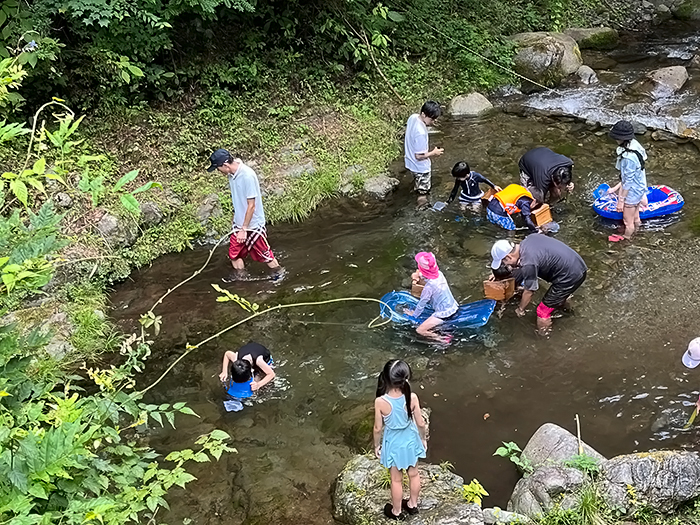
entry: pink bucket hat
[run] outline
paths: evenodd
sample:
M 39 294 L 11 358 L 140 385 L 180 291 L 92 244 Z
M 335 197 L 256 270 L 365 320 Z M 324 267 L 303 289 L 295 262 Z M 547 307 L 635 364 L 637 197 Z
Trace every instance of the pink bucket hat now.
M 427 279 L 436 279 L 439 275 L 439 269 L 434 255 L 430 252 L 420 252 L 414 257 L 418 265 L 418 268 L 422 275 Z

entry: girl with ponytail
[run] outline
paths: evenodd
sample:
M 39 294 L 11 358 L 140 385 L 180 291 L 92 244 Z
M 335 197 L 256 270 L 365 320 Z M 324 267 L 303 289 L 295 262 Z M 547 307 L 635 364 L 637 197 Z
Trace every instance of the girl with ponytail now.
M 419 458 L 425 458 L 427 446 L 426 439 L 426 424 L 421 412 L 417 395 L 411 392 L 411 370 L 408 364 L 401 360 L 389 360 L 379 375 L 375 403 L 374 444 L 375 452 L 382 465 L 390 470 L 391 480 L 391 502 L 384 507 L 384 515 L 391 520 L 403 520 L 407 517 L 404 512 L 413 515 L 418 513 L 418 499 L 420 488 L 420 477 L 416 465 Z M 410 490 L 409 499 L 403 500 L 403 470 L 407 470 Z

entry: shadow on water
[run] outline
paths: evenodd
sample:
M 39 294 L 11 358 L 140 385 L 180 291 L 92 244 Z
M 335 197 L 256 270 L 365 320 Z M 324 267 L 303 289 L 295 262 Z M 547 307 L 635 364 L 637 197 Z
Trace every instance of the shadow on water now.
M 433 199 L 445 200 L 452 186 L 449 170 L 456 161 L 467 159 L 474 169 L 502 184 L 517 180 L 517 158 L 536 144 L 565 148 L 576 161 L 576 191 L 554 210 L 562 229 L 556 236 L 580 252 L 590 268 L 588 280 L 574 299 L 574 312 L 556 320 L 550 338 L 535 336 L 533 307 L 523 319 L 515 317 L 513 304 L 479 331 L 462 333 L 450 348 L 438 350 L 415 338 L 412 332 L 387 326 L 372 331 L 365 326 L 379 312 L 376 303 L 346 303 L 274 312 L 226 334 L 185 359 L 153 391 L 154 402 L 186 400 L 201 418 L 179 418 L 177 431 L 152 429 L 151 443 L 162 451 L 190 446 L 195 437 L 216 427 L 228 430 L 239 453 L 194 471 L 200 480 L 172 496 L 168 524 L 189 516 L 196 523 L 331 523 L 329 486 L 351 453 L 370 445 L 375 377 L 387 359 L 400 356 L 413 364 L 414 386 L 423 404 L 432 409 L 429 461 L 451 461 L 466 479 L 478 478 L 491 494 L 484 504 L 504 506 L 518 476 L 509 462 L 491 455 L 502 441 L 517 441 L 522 447 L 536 428 L 548 420 L 573 430 L 575 413 L 581 416 L 583 437 L 606 456 L 650 448 L 695 446 L 699 431 L 681 429 L 696 397 L 700 376 L 684 369 L 679 360 L 688 340 L 697 335 L 700 241 L 691 231 L 689 218 L 700 203 L 697 169 L 700 156 L 695 146 L 641 139 L 649 151 L 648 181 L 670 185 L 686 197 L 686 209 L 666 223 L 647 226 L 631 244 L 611 245 L 605 239 L 615 225 L 600 220 L 591 210 L 591 192 L 601 183 L 615 180 L 613 144 L 579 124 L 541 118 L 523 118 L 497 113 L 483 120 L 443 121 L 438 139 L 447 152 L 435 163 Z M 480 300 L 492 242 L 507 235 L 520 240 L 524 233 L 507 234 L 487 222 L 480 213 L 461 212 L 453 205 L 442 212 L 417 212 L 406 179 L 390 202 L 370 206 L 348 201 L 334 201 L 303 224 L 271 226 L 270 241 L 290 274 L 279 286 L 263 280 L 227 285 L 230 290 L 264 306 L 350 296 L 379 298 L 387 291 L 400 288 L 414 267 L 412 256 L 419 250 L 433 250 L 459 301 Z M 210 267 L 190 283 L 173 293 L 157 311 L 164 317 L 163 332 L 140 386 L 155 380 L 189 342 L 194 343 L 246 315 L 230 303 L 217 303 L 211 285 L 229 272 L 223 248 Z M 252 338 L 271 348 L 280 378 L 240 413 L 225 413 L 218 379 L 223 351 L 237 347 Z M 122 285 L 113 293 L 114 319 L 129 328 L 157 297 L 199 267 L 207 256 L 203 250 L 163 257 Z

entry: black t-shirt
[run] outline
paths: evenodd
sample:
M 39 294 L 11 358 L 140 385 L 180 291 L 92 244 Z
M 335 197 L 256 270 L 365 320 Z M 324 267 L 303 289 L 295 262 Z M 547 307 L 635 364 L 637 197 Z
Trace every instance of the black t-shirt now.
M 522 271 L 523 285 L 526 290 L 535 291 L 539 288 L 538 277 L 554 285 L 565 286 L 571 285 L 579 281 L 587 270 L 586 264 L 577 252 L 559 240 L 540 234 L 535 234 L 527 237 L 520 243 L 520 258 L 519 265 Z
M 489 180 L 479 173 L 471 171 L 469 177 L 465 180 L 455 179 L 455 184 L 447 202 L 450 203 L 456 196 L 458 191 L 461 187 L 462 196 L 467 199 L 472 199 L 474 200 L 480 197 L 483 193 L 479 186 L 480 183 L 484 183 L 495 189 L 495 185 Z
M 540 190 L 546 195 L 552 183 L 552 176 L 560 167 L 569 167 L 573 165 L 573 161 L 564 155 L 558 154 L 546 147 L 539 147 L 529 151 L 522 156 L 519 162 L 519 166 L 520 170 L 528 175 L 532 180 L 533 185 Z
M 264 362 L 269 363 L 271 359 L 271 354 L 269 350 L 261 344 L 254 342 L 250 342 L 239 349 L 238 348 L 237 355 L 238 359 L 243 359 L 243 357 L 248 355 L 251 357 L 253 365 L 257 368 L 257 357 L 263 357 Z

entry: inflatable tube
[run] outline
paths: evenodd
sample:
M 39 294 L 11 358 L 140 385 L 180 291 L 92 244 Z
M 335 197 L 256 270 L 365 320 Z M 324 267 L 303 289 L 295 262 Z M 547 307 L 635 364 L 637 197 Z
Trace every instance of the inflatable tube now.
M 419 317 L 409 316 L 403 313 L 404 309 L 414 309 L 419 300 L 406 291 L 393 291 L 384 295 L 380 300 L 391 308 L 390 309 L 382 303 L 380 313 L 383 318 L 387 318 L 398 324 L 409 324 L 417 326 L 427 319 L 433 312 L 432 308 L 426 307 Z M 486 324 L 494 310 L 497 301 L 485 299 L 459 306 L 458 311 L 441 325 L 440 328 L 457 329 L 477 328 Z
M 670 214 L 679 211 L 684 205 L 684 200 L 680 193 L 665 185 L 654 185 L 649 187 L 647 192 L 648 204 L 646 207 L 640 209 L 640 219 L 648 219 Z M 594 193 L 596 199 L 593 205 L 595 212 L 604 218 L 622 220 L 622 212 L 616 212 L 617 200 L 617 194 L 607 194 L 607 185 L 601 185 Z

